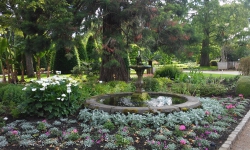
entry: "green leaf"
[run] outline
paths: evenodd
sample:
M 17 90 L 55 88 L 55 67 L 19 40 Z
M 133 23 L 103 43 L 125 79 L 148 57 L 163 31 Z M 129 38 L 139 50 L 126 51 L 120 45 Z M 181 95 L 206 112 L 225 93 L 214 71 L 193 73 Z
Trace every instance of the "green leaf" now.
M 42 108 L 42 104 L 41 103 L 37 103 L 36 105 L 35 103 L 36 108 Z

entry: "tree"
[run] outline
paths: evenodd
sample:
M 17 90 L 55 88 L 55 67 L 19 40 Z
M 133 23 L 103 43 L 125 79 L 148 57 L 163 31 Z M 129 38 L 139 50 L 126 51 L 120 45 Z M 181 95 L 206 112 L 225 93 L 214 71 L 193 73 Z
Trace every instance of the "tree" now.
M 212 45 L 219 45 L 220 47 L 237 33 L 243 30 L 247 26 L 246 22 L 249 15 L 246 11 L 247 10 L 241 6 L 243 6 L 241 1 L 233 1 L 229 4 L 224 5 L 220 5 L 219 0 L 193 0 L 189 2 L 190 8 L 194 12 L 191 16 L 190 20 L 192 20 L 192 25 L 196 27 L 200 33 L 203 33 L 200 54 L 200 66 L 209 66 L 210 58 L 210 54 L 212 51 Z

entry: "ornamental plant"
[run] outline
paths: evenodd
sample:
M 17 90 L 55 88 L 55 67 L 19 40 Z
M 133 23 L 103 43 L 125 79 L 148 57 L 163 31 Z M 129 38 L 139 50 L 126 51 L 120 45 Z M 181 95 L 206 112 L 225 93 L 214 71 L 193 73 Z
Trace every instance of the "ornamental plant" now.
M 78 90 L 79 87 L 76 81 L 71 78 L 64 78 L 56 76 L 53 76 L 55 77 L 34 81 L 33 80 L 31 84 L 27 84 L 22 90 L 24 91 L 25 100 L 17 107 L 20 109 L 21 113 L 25 115 L 36 116 L 51 118 L 67 116 L 72 114 L 76 112 L 79 108 L 81 106 L 79 98 L 80 98 L 80 93 Z

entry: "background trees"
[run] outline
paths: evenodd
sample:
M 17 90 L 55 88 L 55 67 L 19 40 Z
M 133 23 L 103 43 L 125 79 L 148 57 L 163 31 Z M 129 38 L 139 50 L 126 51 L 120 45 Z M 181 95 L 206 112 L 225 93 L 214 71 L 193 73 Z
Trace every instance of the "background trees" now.
M 244 31 L 244 28 L 248 27 L 248 22 L 249 12 L 244 5 L 243 1 L 232 1 L 229 3 L 223 4 L 217 0 L 194 0 L 189 2 L 190 9 L 194 12 L 191 15 L 192 25 L 196 27 L 198 32 L 202 33 L 202 39 L 200 55 L 200 62 L 199 60 L 201 66 L 209 66 L 210 57 L 213 52 L 213 47 L 218 46 L 223 52 L 223 46 L 225 49 L 228 44 L 235 41 L 240 40 L 236 35 Z
M 128 81 L 129 77 L 129 65 L 130 59 L 135 59 L 137 51 L 131 49 L 130 44 L 138 46 L 144 53 L 146 59 L 146 54 L 161 54 L 169 60 L 175 57 L 184 61 L 192 60 L 193 61 L 197 60 L 201 66 L 208 66 L 211 58 L 220 57 L 221 51 L 225 51 L 230 59 L 235 60 L 244 55 L 248 54 L 248 20 L 249 12 L 246 6 L 247 1 L 233 1 L 230 3 L 222 5 L 218 0 L 194 0 L 190 1 L 180 0 L 96 0 L 63 0 L 59 1 L 41 0 L 36 1 L 32 0 L 21 1 L 15 0 L 3 0 L 0 4 L 1 11 L 0 20 L 2 29 L 7 28 L 12 31 L 15 39 L 18 32 L 23 34 L 18 34 L 19 40 L 14 40 L 23 46 L 19 46 L 20 54 L 25 55 L 25 69 L 28 76 L 34 76 L 34 70 L 39 76 L 40 64 L 40 60 L 45 60 L 54 71 L 59 69 L 63 73 L 70 73 L 74 66 L 80 65 L 80 61 L 92 62 L 96 71 L 100 67 L 100 80 L 106 81 L 117 80 L 121 80 Z M 2 38 L 7 33 L 2 33 Z

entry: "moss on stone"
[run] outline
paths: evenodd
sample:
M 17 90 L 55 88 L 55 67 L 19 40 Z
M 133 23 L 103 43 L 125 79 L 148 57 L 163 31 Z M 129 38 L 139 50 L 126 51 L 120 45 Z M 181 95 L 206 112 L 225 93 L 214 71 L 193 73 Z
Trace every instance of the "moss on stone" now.
M 235 91 L 238 96 L 238 94 L 242 94 L 245 96 L 243 97 L 247 97 L 250 96 L 250 76 L 244 76 L 240 77 L 236 84 Z
M 128 112 L 131 113 L 138 113 L 138 110 L 136 109 L 125 109 L 124 108 L 123 113 L 127 114 Z
M 142 102 L 150 99 L 150 97 L 148 93 L 144 92 L 142 93 L 133 93 L 131 97 L 131 101 L 134 102 Z

